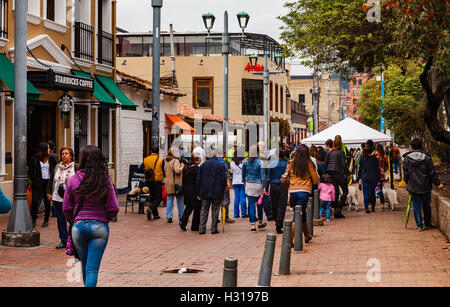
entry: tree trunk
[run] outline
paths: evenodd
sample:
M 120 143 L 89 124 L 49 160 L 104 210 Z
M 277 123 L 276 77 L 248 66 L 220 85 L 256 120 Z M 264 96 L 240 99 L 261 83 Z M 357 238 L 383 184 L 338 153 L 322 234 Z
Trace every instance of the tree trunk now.
M 448 99 L 449 91 L 445 86 L 448 81 L 449 80 L 445 80 L 436 86 L 436 90 L 433 92 L 432 86 L 429 81 L 429 75 L 431 67 L 433 63 L 433 57 L 430 57 L 427 62 L 425 66 L 424 70 L 420 77 L 420 81 L 427 96 L 427 104 L 424 116 L 424 120 L 428 127 L 430 131 L 433 138 L 438 141 L 448 144 L 450 144 L 450 132 L 444 128 L 439 120 L 438 115 L 438 111 L 444 99 Z M 447 119 L 450 115 L 450 114 L 446 113 Z M 448 104 L 446 104 L 446 110 L 448 110 Z M 437 76 L 436 80 L 440 79 Z

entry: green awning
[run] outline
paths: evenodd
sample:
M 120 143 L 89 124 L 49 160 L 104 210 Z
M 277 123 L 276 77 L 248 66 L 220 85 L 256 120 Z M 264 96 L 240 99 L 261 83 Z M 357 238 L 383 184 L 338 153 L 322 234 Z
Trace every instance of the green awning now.
M 135 104 L 127 97 L 124 94 L 113 80 L 112 78 L 104 76 L 98 75 L 96 75 L 96 77 L 105 88 L 115 97 L 119 100 L 122 106 L 122 109 L 131 110 L 136 110 L 137 106 L 136 104 Z
M 0 79 L 9 89 L 13 93 L 15 89 L 15 71 L 14 64 L 7 58 L 6 54 L 0 54 Z M 42 95 L 33 85 L 30 81 L 27 80 L 27 94 L 29 100 L 39 100 L 39 96 Z
M 115 101 L 107 92 L 99 82 L 98 83 L 96 79 L 94 79 L 94 95 L 101 104 L 99 104 L 103 107 L 110 108 L 115 108 L 120 105 L 117 103 Z M 76 70 L 72 70 L 73 74 L 77 75 L 76 76 L 88 78 L 92 78 L 90 74 L 88 73 Z

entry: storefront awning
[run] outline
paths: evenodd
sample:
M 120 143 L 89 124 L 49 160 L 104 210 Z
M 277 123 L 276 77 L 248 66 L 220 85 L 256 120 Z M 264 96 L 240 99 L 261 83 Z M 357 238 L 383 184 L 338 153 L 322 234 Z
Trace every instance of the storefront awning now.
M 120 106 L 107 92 L 100 83 L 95 80 L 94 78 L 94 92 L 93 94 L 97 99 L 99 101 L 101 106 L 107 108 L 115 108 L 119 106 Z M 91 75 L 88 73 L 76 70 L 72 70 L 72 73 L 78 76 L 86 78 L 91 78 Z
M 5 54 L 0 54 L 0 80 L 8 87 L 11 92 L 14 92 L 15 86 L 15 73 L 14 64 L 12 64 Z M 31 82 L 27 80 L 27 89 L 28 99 L 33 100 L 39 100 L 39 96 L 42 95 L 31 83 Z
M 168 128 L 170 128 L 174 125 L 178 128 L 183 129 L 184 134 L 189 134 L 193 135 L 195 131 L 195 129 L 191 127 L 191 126 L 176 115 L 174 115 L 166 114 L 166 118 L 168 119 L 170 127 Z
M 113 80 L 112 78 L 104 76 L 98 75 L 96 75 L 96 77 L 103 86 L 115 97 L 119 100 L 122 106 L 122 109 L 131 110 L 136 110 L 137 106 L 136 104 L 135 104 L 127 97 L 124 94 Z

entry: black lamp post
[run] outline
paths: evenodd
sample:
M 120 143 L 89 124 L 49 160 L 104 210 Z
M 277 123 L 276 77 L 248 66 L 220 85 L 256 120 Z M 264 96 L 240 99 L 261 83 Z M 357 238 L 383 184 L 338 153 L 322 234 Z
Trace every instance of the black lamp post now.
M 224 31 L 222 35 L 222 45 L 223 67 L 224 78 L 223 79 L 223 152 L 228 152 L 228 80 L 229 62 L 228 58 L 230 51 L 230 36 L 228 32 L 228 14 L 226 10 L 224 13 Z M 210 32 L 214 25 L 215 17 L 212 13 L 207 13 L 202 15 L 203 22 L 208 32 L 208 38 L 210 33 Z M 242 12 L 237 15 L 239 23 L 242 30 L 242 35 L 237 37 L 241 38 L 245 37 L 244 35 L 244 31 L 247 26 L 250 17 L 246 12 Z
M 275 64 L 277 65 L 277 71 L 273 72 L 269 72 L 269 68 L 268 55 L 265 49 L 264 51 L 264 70 L 263 74 L 264 92 L 264 122 L 265 120 L 264 130 L 265 140 L 266 146 L 269 146 L 269 134 L 268 130 L 269 120 L 269 95 L 268 91 L 269 81 L 269 74 L 276 74 L 281 73 L 280 69 L 283 63 L 283 56 L 277 53 L 274 57 Z M 250 64 L 254 70 L 257 64 L 258 58 L 256 55 L 250 55 L 249 58 Z M 254 72 L 253 70 L 253 74 L 261 74 L 261 72 Z

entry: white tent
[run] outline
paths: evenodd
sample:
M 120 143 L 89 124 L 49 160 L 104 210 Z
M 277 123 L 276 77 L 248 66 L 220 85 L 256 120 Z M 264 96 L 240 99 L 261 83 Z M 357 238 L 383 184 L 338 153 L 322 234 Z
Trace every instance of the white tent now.
M 367 126 L 351 118 L 347 118 L 332 126 L 324 130 L 317 134 L 305 139 L 301 140 L 301 143 L 307 145 L 320 145 L 324 146 L 325 142 L 329 139 L 334 140 L 336 135 L 340 135 L 342 139 L 343 144 L 349 144 L 347 145 L 364 143 L 371 138 L 375 143 L 386 142 L 391 142 L 393 138 Z

